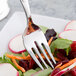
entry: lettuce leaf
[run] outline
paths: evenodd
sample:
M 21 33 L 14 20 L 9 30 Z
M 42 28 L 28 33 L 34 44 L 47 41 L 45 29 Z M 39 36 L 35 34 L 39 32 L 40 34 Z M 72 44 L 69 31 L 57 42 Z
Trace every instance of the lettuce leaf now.
M 57 40 L 56 38 L 55 42 L 54 40 L 50 46 L 51 51 L 54 52 L 56 48 L 57 49 L 68 49 L 66 51 L 67 55 L 68 55 L 70 48 L 69 50 L 71 43 L 72 45 L 72 41 L 70 40 L 58 38 Z
M 48 28 L 49 27 L 41 26 L 42 25 L 39 26 L 43 32 L 44 34 Z
M 8 52 L 4 54 L 7 54 L 12 55 L 13 54 L 15 56 L 22 56 L 22 54 L 17 54 L 10 52 Z M 28 54 L 28 52 L 24 52 L 25 56 L 29 55 Z

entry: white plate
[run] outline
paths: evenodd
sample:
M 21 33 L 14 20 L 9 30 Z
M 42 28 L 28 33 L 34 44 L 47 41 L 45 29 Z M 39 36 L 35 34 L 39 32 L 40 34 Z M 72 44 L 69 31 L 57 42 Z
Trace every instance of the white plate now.
M 16 12 L 10 19 L 2 30 L 1 29 L 0 36 L 0 56 L 1 56 L 6 52 L 8 51 L 8 43 L 11 38 L 18 34 L 24 33 L 23 32 L 26 26 L 26 22 L 25 15 L 23 12 Z M 35 24 L 46 26 L 50 28 L 54 28 L 58 33 L 62 31 L 63 31 L 63 30 L 65 26 L 69 21 L 70 20 L 66 20 L 55 18 L 45 16 L 37 15 L 32 15 L 34 23 L 37 23 Z

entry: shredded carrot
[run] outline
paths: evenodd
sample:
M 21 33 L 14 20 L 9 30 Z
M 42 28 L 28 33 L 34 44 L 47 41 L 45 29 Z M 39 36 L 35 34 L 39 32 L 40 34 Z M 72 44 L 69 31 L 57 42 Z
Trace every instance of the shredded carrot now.
M 17 56 L 6 54 L 6 57 L 13 59 L 22 60 L 22 59 L 26 60 L 30 60 L 31 58 L 31 56 L 30 55 L 23 57 Z M 41 55 L 43 59 L 46 59 L 44 55 L 42 53 Z M 55 57 L 53 58 L 57 61 L 59 61 L 61 60 Z M 49 59 L 51 59 L 49 55 L 48 54 Z M 37 54 L 36 56 L 38 58 L 39 58 Z
M 49 47 L 53 39 L 53 37 L 51 37 L 48 42 Z
M 76 67 L 76 66 L 74 67 L 75 69 Z
M 67 63 L 60 67 L 61 70 L 71 65 L 75 62 L 76 62 L 76 58 L 72 59 L 74 60 L 71 60 Z
M 15 64 L 17 68 L 23 72 L 25 72 L 25 69 L 23 67 L 19 66 L 15 59 L 12 59 L 13 63 Z
M 46 59 L 44 55 L 42 53 L 41 55 L 43 59 Z M 60 61 L 60 59 L 56 58 L 55 56 L 54 58 L 56 61 Z M 49 57 L 50 60 L 52 58 L 48 55 L 46 55 Z
M 15 56 L 7 54 L 6 53 L 6 57 L 7 57 L 20 60 L 25 58 L 23 57 Z
M 35 31 L 31 25 L 32 25 L 30 21 L 29 22 L 29 32 L 34 32 Z
M 56 57 L 53 58 L 57 61 L 62 61 Z
M 59 64 L 55 67 L 55 69 L 61 67 L 62 63 Z
M 28 55 L 28 56 L 24 58 L 24 57 L 17 56 L 6 54 L 6 57 L 13 59 L 22 60 L 22 59 L 26 60 L 30 60 L 30 55 Z

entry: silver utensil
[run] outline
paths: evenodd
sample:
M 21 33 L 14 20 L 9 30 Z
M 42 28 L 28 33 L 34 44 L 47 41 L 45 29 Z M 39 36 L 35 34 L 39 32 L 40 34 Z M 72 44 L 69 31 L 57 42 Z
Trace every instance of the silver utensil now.
M 28 27 L 25 30 L 23 34 L 23 43 L 24 43 L 24 46 L 25 48 L 33 59 L 43 71 L 44 69 L 41 63 L 39 62 L 39 60 L 36 58 L 36 56 L 35 56 L 37 54 L 41 61 L 42 61 L 46 68 L 48 68 L 48 66 L 42 57 L 41 54 L 40 54 L 39 49 L 40 49 L 43 54 L 50 65 L 51 65 L 52 68 L 54 68 L 54 67 L 52 63 L 48 57 L 46 53 L 44 50 L 44 49 L 42 45 L 43 44 L 48 53 L 51 58 L 53 60 L 54 64 L 56 64 L 56 62 L 51 52 L 50 48 L 50 49 L 46 39 L 44 35 L 40 28 L 30 33 L 30 34 L 27 35 L 27 32 L 29 27 L 29 20 L 33 26 L 37 27 L 37 25 L 36 25 L 32 22 L 31 13 L 30 13 L 30 8 L 29 8 L 28 0 L 21 0 L 22 6 L 23 6 L 27 19 L 27 25 L 28 25 Z M 36 52 L 34 53 L 34 51 Z M 37 47 L 38 46 L 38 48 Z M 35 50 L 33 51 L 33 50 Z M 32 26 L 31 26 L 32 27 Z M 37 46 L 36 46 L 37 45 Z M 39 48 L 39 49 L 38 49 Z

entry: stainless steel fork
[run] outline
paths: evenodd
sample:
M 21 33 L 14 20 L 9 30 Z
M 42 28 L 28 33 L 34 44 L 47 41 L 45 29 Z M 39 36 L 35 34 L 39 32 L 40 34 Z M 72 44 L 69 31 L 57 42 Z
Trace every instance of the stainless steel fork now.
M 31 16 L 30 10 L 28 2 L 28 0 L 21 0 L 22 5 L 24 9 L 27 19 L 27 24 L 28 26 L 25 30 L 23 34 L 23 40 L 24 46 L 25 48 L 33 59 L 43 71 L 44 69 L 42 65 L 36 57 L 35 54 L 37 54 L 41 61 L 42 61 L 46 68 L 48 68 L 48 66 L 42 57 L 37 47 L 37 46 L 39 47 L 40 50 L 43 54 L 48 62 L 51 66 L 53 69 L 54 67 L 52 63 L 48 57 L 45 51 L 44 50 L 43 46 L 41 45 L 43 44 L 48 53 L 52 60 L 53 60 L 54 64 L 56 64 L 56 62 L 52 54 L 46 39 L 42 31 L 40 30 L 42 29 L 39 29 L 27 35 L 26 34 L 26 33 L 28 29 L 27 29 L 29 26 L 29 18 L 32 19 Z M 34 49 L 35 53 L 34 53 L 32 49 Z M 33 24 L 33 23 L 31 20 L 32 24 Z M 35 45 L 35 41 L 36 43 Z M 36 44 L 37 44 L 37 45 L 36 47 Z

